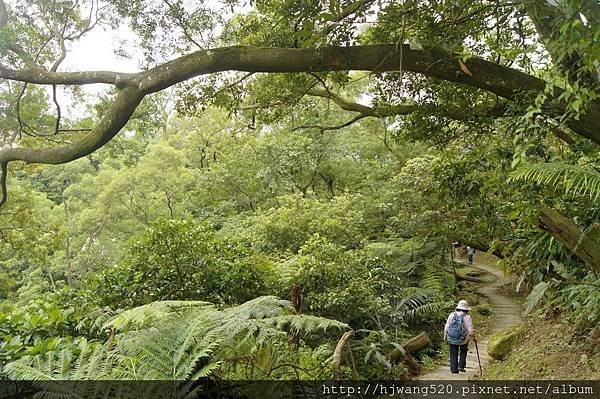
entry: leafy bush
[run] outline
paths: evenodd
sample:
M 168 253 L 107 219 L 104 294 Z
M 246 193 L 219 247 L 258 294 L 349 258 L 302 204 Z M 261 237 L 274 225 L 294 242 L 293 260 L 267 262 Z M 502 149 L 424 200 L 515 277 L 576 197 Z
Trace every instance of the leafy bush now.
M 380 290 L 388 284 L 380 275 L 384 267 L 384 261 L 376 257 L 370 257 L 365 250 L 352 250 L 348 251 L 343 247 L 315 234 L 302 246 L 297 256 L 285 264 L 282 268 L 288 268 L 289 278 L 286 286 L 290 287 L 294 283 L 299 285 L 303 292 L 306 311 L 326 317 L 330 317 L 345 321 L 356 327 L 371 326 L 378 324 L 378 316 L 390 313 L 391 309 L 388 299 L 380 295 Z
M 0 313 L 0 364 L 22 357 L 53 352 L 76 346 L 79 340 L 72 337 L 77 335 L 76 322 L 73 316 L 74 310 L 65 310 L 56 305 L 37 301 L 24 308 L 5 313 Z
M 305 199 L 298 195 L 291 195 L 278 198 L 282 205 L 266 211 L 251 219 L 252 223 L 251 231 L 252 237 L 258 248 L 267 252 L 287 252 L 297 253 L 313 234 L 318 234 L 332 242 L 348 248 L 354 248 L 359 246 L 365 231 L 365 224 L 362 212 L 360 197 L 346 196 L 338 196 L 329 201 L 322 201 L 315 199 Z
M 100 303 L 114 307 L 129 307 L 166 299 L 204 300 L 216 303 L 240 303 L 268 292 L 269 280 L 271 272 L 271 263 L 267 257 L 256 253 L 241 242 L 218 237 L 215 228 L 206 223 L 198 224 L 188 220 L 160 220 L 152 223 L 139 240 L 131 245 L 127 258 L 121 263 L 106 270 L 93 280 L 91 289 L 100 299 Z

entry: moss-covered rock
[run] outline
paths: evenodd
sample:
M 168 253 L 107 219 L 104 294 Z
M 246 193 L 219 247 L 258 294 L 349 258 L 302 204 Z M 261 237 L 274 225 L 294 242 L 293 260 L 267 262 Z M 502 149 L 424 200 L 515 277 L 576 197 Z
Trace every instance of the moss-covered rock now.
M 493 358 L 497 360 L 504 360 L 506 357 L 523 336 L 526 330 L 520 326 L 515 326 L 504 331 L 493 335 L 489 338 L 488 345 L 488 354 Z

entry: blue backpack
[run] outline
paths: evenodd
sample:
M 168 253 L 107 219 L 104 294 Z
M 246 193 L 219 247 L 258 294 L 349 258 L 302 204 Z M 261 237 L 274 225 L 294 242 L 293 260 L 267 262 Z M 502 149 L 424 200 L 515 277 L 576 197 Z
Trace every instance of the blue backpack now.
M 463 312 L 458 312 L 460 313 L 454 315 L 452 320 L 448 328 L 447 333 L 447 338 L 449 343 L 454 345 L 458 345 L 462 344 L 466 337 L 464 329 L 464 318 L 467 314 Z

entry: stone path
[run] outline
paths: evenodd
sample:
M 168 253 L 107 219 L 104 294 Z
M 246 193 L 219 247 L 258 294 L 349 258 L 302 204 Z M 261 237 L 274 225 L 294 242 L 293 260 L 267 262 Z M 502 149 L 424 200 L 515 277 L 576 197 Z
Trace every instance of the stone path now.
M 477 343 L 481 360 L 481 365 L 484 369 L 489 360 L 489 356 L 487 352 L 488 338 L 491 335 L 519 323 L 522 310 L 520 304 L 511 298 L 507 297 L 502 291 L 504 280 L 502 272 L 489 266 L 475 262 L 475 267 L 491 274 L 497 279 L 495 281 L 476 290 L 476 292 L 488 298 L 488 300 L 493 312 L 488 331 L 488 336 L 483 337 L 480 336 Z M 469 345 L 467 358 L 466 373 L 454 374 L 450 374 L 449 363 L 449 359 L 446 365 L 441 366 L 434 370 L 416 378 L 419 380 L 468 380 L 479 374 L 479 368 L 475 346 L 471 341 Z

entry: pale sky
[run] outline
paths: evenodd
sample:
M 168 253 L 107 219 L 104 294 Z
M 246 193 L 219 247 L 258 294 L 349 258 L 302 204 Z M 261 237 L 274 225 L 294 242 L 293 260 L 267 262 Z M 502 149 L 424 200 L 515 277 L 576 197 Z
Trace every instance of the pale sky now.
M 142 53 L 136 43 L 140 41 L 124 22 L 119 29 L 113 30 L 108 27 L 99 26 L 87 33 L 79 40 L 69 45 L 67 57 L 59 67 L 59 71 L 83 71 L 104 70 L 122 72 L 137 72 L 141 70 L 139 65 L 142 58 Z M 85 107 L 71 99 L 69 94 L 59 87 L 58 93 L 59 101 L 66 117 L 81 117 L 85 115 Z M 93 96 L 98 94 L 110 87 L 109 85 L 97 84 L 93 85 L 85 85 L 80 88 L 92 97 L 87 100 L 93 102 Z M 132 44 L 126 47 L 130 53 L 130 57 L 126 59 L 115 54 L 115 50 L 119 48 L 123 41 Z M 215 9 L 222 10 L 224 4 L 217 0 L 209 0 L 205 3 Z M 251 7 L 245 4 L 234 9 L 236 13 L 249 11 Z M 47 89 L 51 97 L 51 88 Z M 88 11 L 82 10 L 82 14 Z
M 77 71 L 96 70 L 106 70 L 122 72 L 135 72 L 139 70 L 137 60 L 140 55 L 135 53 L 136 47 L 132 48 L 132 58 L 128 59 L 124 59 L 115 55 L 114 51 L 119 45 L 119 40 L 125 39 L 130 40 L 135 40 L 135 36 L 130 30 L 125 27 L 121 27 L 118 31 L 107 31 L 101 28 L 97 28 L 88 33 L 79 41 L 72 44 L 67 57 L 61 66 L 61 70 Z

